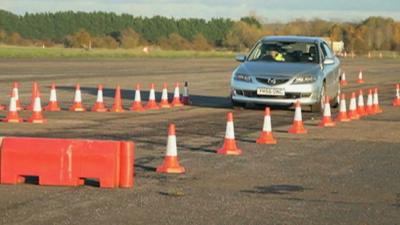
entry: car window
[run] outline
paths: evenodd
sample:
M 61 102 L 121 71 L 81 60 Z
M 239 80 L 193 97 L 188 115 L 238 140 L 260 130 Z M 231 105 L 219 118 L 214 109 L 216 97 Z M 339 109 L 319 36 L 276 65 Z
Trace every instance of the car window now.
M 333 55 L 330 49 L 326 43 L 321 43 L 321 47 L 323 54 L 324 58 L 333 58 Z
M 316 44 L 312 43 L 302 42 L 285 42 L 276 41 L 272 42 L 258 42 L 250 53 L 248 59 L 250 61 L 265 61 L 269 62 L 292 63 L 318 63 L 319 59 L 318 49 Z

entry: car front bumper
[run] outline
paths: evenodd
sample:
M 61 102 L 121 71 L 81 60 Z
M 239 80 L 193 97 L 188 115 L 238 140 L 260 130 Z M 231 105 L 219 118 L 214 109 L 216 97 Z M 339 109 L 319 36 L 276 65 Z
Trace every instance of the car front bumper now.
M 314 104 L 319 102 L 320 88 L 317 84 L 317 82 L 310 84 L 300 84 L 296 85 L 288 84 L 284 85 L 270 86 L 262 85 L 254 83 L 249 83 L 234 81 L 231 86 L 231 96 L 233 101 L 245 103 L 267 104 L 276 105 L 290 105 L 294 103 L 298 100 L 300 100 L 301 104 L 310 105 Z M 286 91 L 284 96 L 275 96 L 257 95 L 257 88 L 266 88 L 282 88 Z

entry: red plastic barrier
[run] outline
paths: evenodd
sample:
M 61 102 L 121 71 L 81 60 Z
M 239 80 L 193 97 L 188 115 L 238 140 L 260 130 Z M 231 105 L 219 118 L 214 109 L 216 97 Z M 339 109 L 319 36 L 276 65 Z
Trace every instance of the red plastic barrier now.
M 106 141 L 37 138 L 4 137 L 2 141 L 1 152 L 1 165 L 0 182 L 3 184 L 16 184 L 24 181 L 24 177 L 29 176 L 39 176 L 39 185 L 58 185 L 75 186 L 84 184 L 84 178 L 98 179 L 101 187 L 107 188 L 122 187 L 128 188 L 133 186 L 133 182 L 134 142 Z

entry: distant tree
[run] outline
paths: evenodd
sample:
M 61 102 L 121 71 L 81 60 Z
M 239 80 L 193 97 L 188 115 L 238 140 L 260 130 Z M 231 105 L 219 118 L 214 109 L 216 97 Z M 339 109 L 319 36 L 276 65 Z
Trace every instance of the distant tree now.
M 228 47 L 235 50 L 242 50 L 246 48 L 250 48 L 255 42 L 257 40 L 262 36 L 262 31 L 256 27 L 241 21 L 237 22 L 236 22 L 231 31 L 226 36 L 224 44 Z
M 121 38 L 121 47 L 124 48 L 134 48 L 138 46 L 140 41 L 140 36 L 137 32 L 130 28 L 127 28 L 120 33 L 122 33 Z
M 91 44 L 92 39 L 89 33 L 83 29 L 82 29 L 71 36 L 67 37 L 65 44 L 67 47 L 80 48 L 89 48 Z
M 168 38 L 162 38 L 159 42 L 160 47 L 164 49 L 177 50 L 185 50 L 190 49 L 190 45 L 189 41 L 184 38 L 177 33 L 173 33 L 169 35 Z
M 19 33 L 15 32 L 14 32 L 12 33 L 11 33 L 7 39 L 7 44 L 14 45 L 18 45 L 23 43 L 23 39 L 21 37 Z
M 257 27 L 259 30 L 262 26 L 262 25 L 258 20 L 258 19 L 252 16 L 246 16 L 248 17 L 243 17 L 239 20 L 246 23 L 248 24 L 248 25 Z
M 212 49 L 212 47 L 208 42 L 206 38 L 200 33 L 199 33 L 195 35 L 192 41 L 192 48 L 195 50 L 203 50 L 207 51 Z
M 5 42 L 7 37 L 7 33 L 3 30 L 0 30 L 0 43 L 4 43 Z

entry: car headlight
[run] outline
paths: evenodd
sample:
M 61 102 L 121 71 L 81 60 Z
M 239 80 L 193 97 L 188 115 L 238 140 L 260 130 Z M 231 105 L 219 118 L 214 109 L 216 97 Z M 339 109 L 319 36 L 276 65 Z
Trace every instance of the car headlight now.
M 238 81 L 251 82 L 252 82 L 252 77 L 249 75 L 238 73 L 236 75 L 235 73 L 234 79 Z
M 302 75 L 297 77 L 296 77 L 293 82 L 293 84 L 305 84 L 312 83 L 316 81 L 316 77 L 312 75 Z

